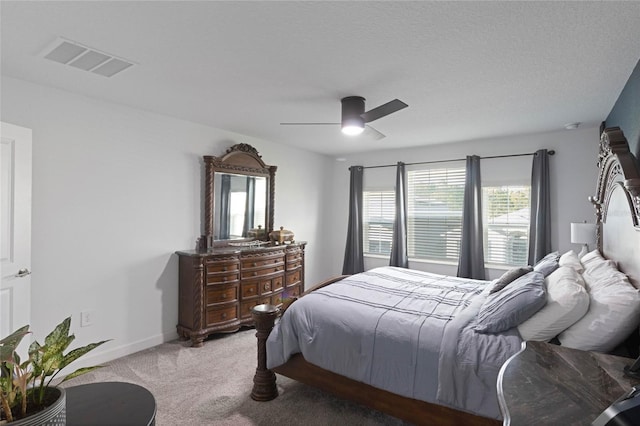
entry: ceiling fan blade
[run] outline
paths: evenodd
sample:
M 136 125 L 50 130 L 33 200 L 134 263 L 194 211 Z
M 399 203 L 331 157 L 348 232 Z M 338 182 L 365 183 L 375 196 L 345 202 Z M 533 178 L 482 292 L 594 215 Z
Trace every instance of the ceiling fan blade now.
M 407 107 L 407 104 L 397 99 L 391 101 L 375 108 L 369 111 L 365 112 L 361 115 L 365 122 L 371 122 L 378 119 Z
M 363 136 L 369 139 L 378 140 L 385 138 L 387 136 L 370 126 L 365 124 L 365 128 L 362 134 L 362 136 Z
M 284 123 L 280 123 L 280 125 L 339 125 L 342 123 L 332 122 L 334 123 L 322 122 L 282 122 Z

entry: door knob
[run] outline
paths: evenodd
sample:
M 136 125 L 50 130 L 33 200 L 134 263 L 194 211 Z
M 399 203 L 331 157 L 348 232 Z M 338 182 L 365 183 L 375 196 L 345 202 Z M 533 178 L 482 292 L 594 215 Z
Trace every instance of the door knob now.
M 22 270 L 21 268 L 15 276 L 16 277 L 24 277 L 29 275 L 32 273 L 27 268 L 23 268 Z

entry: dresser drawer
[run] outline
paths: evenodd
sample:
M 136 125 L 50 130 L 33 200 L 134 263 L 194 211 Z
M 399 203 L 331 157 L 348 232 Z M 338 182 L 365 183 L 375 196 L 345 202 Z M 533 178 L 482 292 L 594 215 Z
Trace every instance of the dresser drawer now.
M 283 287 L 284 278 L 281 276 L 268 280 L 263 280 L 259 282 L 260 293 L 263 294 L 275 291 Z
M 264 267 L 257 269 L 243 269 L 241 276 L 243 280 L 248 279 L 271 275 L 281 272 L 280 273 L 284 270 L 284 263 L 280 263 L 279 265 L 271 267 Z
M 225 273 L 211 274 L 207 274 L 206 279 L 206 284 L 209 285 L 214 284 L 235 283 L 239 281 L 239 272 L 234 273 Z
M 252 301 L 241 302 L 241 308 L 240 315 L 241 319 L 250 318 L 251 316 L 251 311 L 253 307 L 262 304 L 271 304 L 271 297 L 265 297 L 267 298 L 256 299 Z
M 206 318 L 207 326 L 215 325 L 229 321 L 236 320 L 238 317 L 238 308 L 237 304 L 233 304 L 235 305 L 225 307 L 215 308 L 209 308 L 206 313 Z
M 301 259 L 297 259 L 295 260 L 287 260 L 286 270 L 289 271 L 291 271 L 300 268 L 302 265 L 303 260 Z
M 207 288 L 206 295 L 206 304 L 208 305 L 227 302 L 234 301 L 238 299 L 238 285 L 233 285 L 231 286 L 211 286 Z
M 239 272 L 239 261 L 224 261 L 218 262 L 212 261 L 210 262 L 205 262 L 207 274 L 215 274 L 229 272 Z
M 286 277 L 286 285 L 288 286 L 293 285 L 300 282 L 301 280 L 301 269 L 297 271 L 292 273 L 287 274 Z
M 292 262 L 298 260 L 302 260 L 303 254 L 302 250 L 298 249 L 290 251 L 287 252 L 287 254 L 286 259 L 287 257 L 287 262 Z
M 271 300 L 271 304 L 276 306 L 280 306 L 281 305 L 283 301 L 284 293 L 281 291 L 277 293 L 272 295 Z
M 277 251 L 268 254 L 270 255 L 247 255 L 242 257 L 241 260 L 242 269 L 253 268 L 259 268 L 265 266 L 284 264 L 285 255 L 283 251 Z
M 291 287 L 287 287 L 284 291 L 283 295 L 283 299 L 293 298 L 295 297 L 299 297 L 301 293 L 301 286 L 302 285 L 298 284 L 296 285 Z
M 258 296 L 259 292 L 258 289 L 260 284 L 256 281 L 252 281 L 250 282 L 242 282 L 241 285 L 241 295 L 242 299 L 251 298 L 255 296 Z

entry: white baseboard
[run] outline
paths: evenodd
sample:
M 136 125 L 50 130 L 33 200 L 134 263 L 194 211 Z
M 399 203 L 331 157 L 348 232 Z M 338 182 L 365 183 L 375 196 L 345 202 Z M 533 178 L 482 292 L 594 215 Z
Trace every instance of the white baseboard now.
M 79 368 L 100 365 L 105 365 L 114 360 L 158 345 L 170 341 L 175 340 L 179 337 L 176 331 L 171 331 L 124 345 L 99 351 L 102 347 L 93 350 L 96 352 L 90 352 L 74 362 L 62 371 L 55 379 L 62 378 L 66 375 L 71 373 Z

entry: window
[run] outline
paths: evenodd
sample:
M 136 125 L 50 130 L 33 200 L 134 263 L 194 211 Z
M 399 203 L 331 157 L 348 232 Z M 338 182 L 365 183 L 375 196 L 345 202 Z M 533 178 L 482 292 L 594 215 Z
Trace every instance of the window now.
M 363 194 L 364 213 L 363 217 L 364 253 L 373 254 L 390 254 L 393 231 L 393 224 L 395 216 L 395 190 L 382 190 L 380 191 L 365 191 Z
M 407 242 L 408 256 L 413 259 L 458 262 L 460 248 L 465 177 L 465 165 L 457 167 L 413 170 L 407 171 Z M 490 185 L 482 188 L 483 202 L 484 256 L 486 264 L 501 265 L 527 265 L 530 210 L 530 186 L 519 184 L 499 185 L 492 179 Z M 364 253 L 387 255 L 391 253 L 393 226 L 395 211 L 395 192 L 392 188 L 364 191 Z
M 465 176 L 465 167 L 454 168 L 415 170 L 407 172 L 407 211 L 408 257 L 433 260 L 448 260 L 457 262 L 459 256 Z
M 506 265 L 527 265 L 528 255 L 528 243 L 530 216 L 530 186 L 495 186 L 491 187 L 483 187 L 484 254 L 486 263 Z

